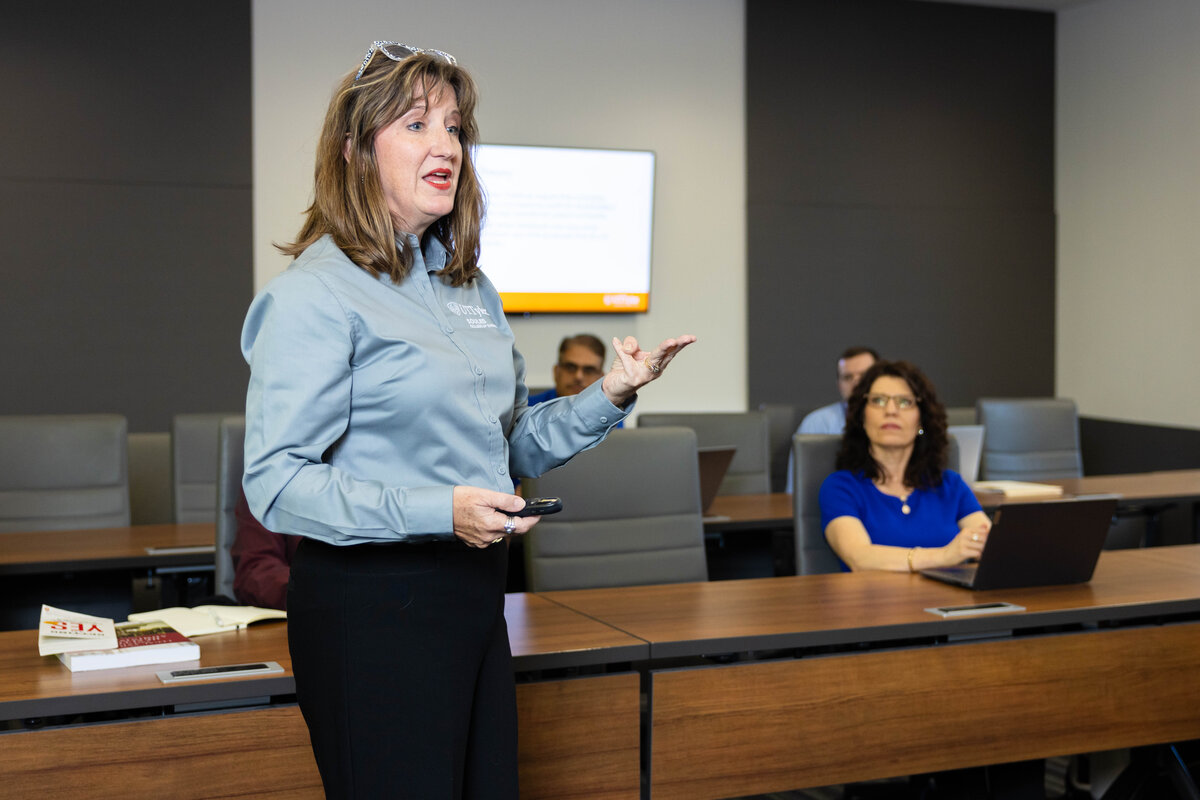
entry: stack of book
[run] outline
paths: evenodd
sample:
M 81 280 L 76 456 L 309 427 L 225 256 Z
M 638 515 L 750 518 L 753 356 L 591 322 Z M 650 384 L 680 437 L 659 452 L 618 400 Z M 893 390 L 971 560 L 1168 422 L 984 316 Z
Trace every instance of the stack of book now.
M 200 658 L 200 647 L 170 625 L 159 620 L 115 623 L 111 619 L 81 614 L 43 605 L 38 638 L 40 655 L 55 655 L 73 672 L 196 660 Z

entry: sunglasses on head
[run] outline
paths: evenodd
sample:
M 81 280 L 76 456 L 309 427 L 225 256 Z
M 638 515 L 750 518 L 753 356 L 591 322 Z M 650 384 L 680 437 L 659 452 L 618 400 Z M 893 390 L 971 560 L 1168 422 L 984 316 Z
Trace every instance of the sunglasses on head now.
M 457 65 L 456 59 L 451 55 L 441 50 L 420 48 L 394 41 L 374 41 L 368 49 L 364 58 L 362 64 L 355 77 L 354 82 L 360 79 L 375 54 L 380 52 L 393 61 L 399 62 L 415 54 L 428 54 L 439 58 L 452 65 Z

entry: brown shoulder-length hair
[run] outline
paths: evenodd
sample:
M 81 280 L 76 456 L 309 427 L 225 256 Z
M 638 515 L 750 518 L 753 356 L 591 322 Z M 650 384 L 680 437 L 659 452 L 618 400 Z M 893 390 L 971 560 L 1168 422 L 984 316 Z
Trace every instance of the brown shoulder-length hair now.
M 435 55 L 418 53 L 397 62 L 377 53 L 358 80 L 352 70 L 339 83 L 329 105 L 317 149 L 313 200 L 295 242 L 277 246 L 282 253 L 295 257 L 327 233 L 353 262 L 373 275 L 387 274 L 395 283 L 405 279 L 413 263 L 408 248 L 397 248 L 393 223 L 382 190 L 374 144 L 377 133 L 411 109 L 417 97 L 433 97 L 447 89 L 454 91 L 461 118 L 459 137 L 462 153 L 453 211 L 432 223 L 424 236 L 436 236 L 451 254 L 447 265 L 439 274 L 448 275 L 453 286 L 469 284 L 478 272 L 480 230 L 484 213 L 484 198 L 473 163 L 474 147 L 479 140 L 475 112 L 478 91 L 467 71 Z
M 883 477 L 882 470 L 871 454 L 870 445 L 863 422 L 867 396 L 876 379 L 884 375 L 899 378 L 907 383 L 917 400 L 920 414 L 920 428 L 924 432 L 917 436 L 904 476 L 905 485 L 928 490 L 940 485 L 947 462 L 948 438 L 945 408 L 938 398 L 934 386 L 918 367 L 906 361 L 878 361 L 863 374 L 849 398 L 844 432 L 836 464 L 837 468 L 860 472 L 874 481 Z

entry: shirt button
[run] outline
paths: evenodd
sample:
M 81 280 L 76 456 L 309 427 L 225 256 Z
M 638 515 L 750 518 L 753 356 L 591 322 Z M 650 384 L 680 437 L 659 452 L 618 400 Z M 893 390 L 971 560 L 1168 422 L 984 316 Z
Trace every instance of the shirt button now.
M 600 420 L 603 424 L 608 422 L 608 418 L 606 416 L 602 416 L 601 415 Z
M 489 417 L 489 422 L 493 424 L 497 423 L 498 421 L 499 420 L 495 417 Z
M 475 374 L 480 375 L 484 374 L 482 368 L 477 366 L 476 368 L 475 366 Z
M 502 466 L 497 468 L 497 473 L 501 475 L 507 474 L 506 473 L 506 468 Z

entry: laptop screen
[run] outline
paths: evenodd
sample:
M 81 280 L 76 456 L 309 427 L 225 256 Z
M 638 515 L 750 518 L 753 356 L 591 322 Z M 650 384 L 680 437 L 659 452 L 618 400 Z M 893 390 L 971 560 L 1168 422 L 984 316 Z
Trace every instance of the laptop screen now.
M 1078 583 L 1090 580 L 1110 527 L 1117 502 L 1115 497 L 1091 497 L 1002 505 L 998 510 L 970 587 L 974 589 L 1017 588 Z M 958 582 L 953 575 L 942 575 L 935 569 L 922 572 L 936 579 Z

